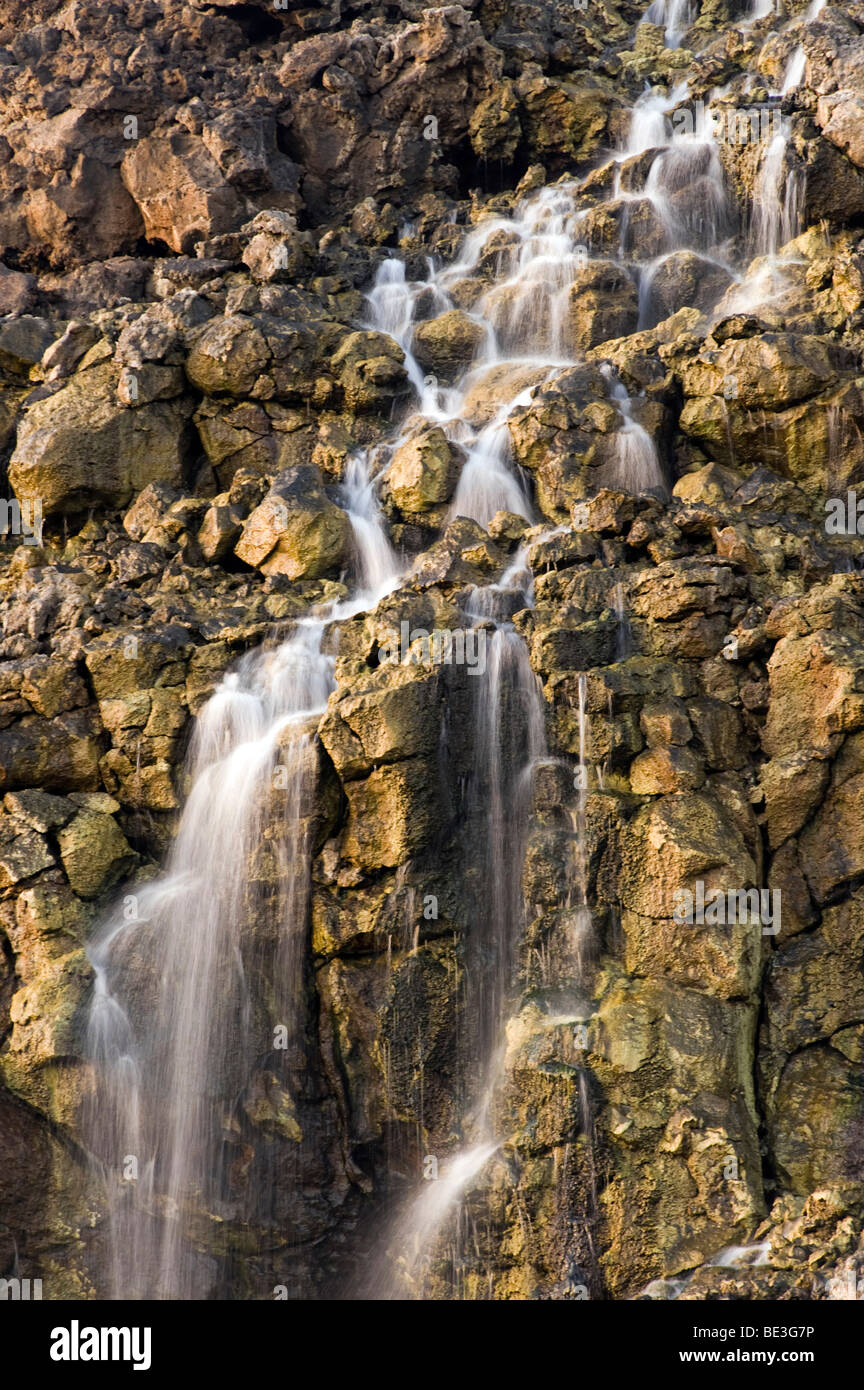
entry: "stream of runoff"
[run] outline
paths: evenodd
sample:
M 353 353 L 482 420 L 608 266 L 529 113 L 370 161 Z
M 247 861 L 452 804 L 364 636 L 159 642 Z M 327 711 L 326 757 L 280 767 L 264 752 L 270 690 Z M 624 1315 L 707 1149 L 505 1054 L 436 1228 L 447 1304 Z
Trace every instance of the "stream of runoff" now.
M 383 262 L 367 297 L 366 326 L 390 334 L 402 347 L 413 392 L 412 404 L 386 444 L 351 457 L 337 499 L 350 517 L 354 541 L 352 596 L 298 621 L 288 641 L 250 653 L 222 681 L 197 720 L 186 768 L 190 790 L 167 862 L 157 878 L 128 890 L 91 939 L 89 953 L 95 975 L 87 1035 L 95 1080 L 86 1115 L 86 1137 L 106 1216 L 101 1297 L 195 1299 L 212 1296 L 219 1283 L 202 1233 L 243 1215 L 229 1198 L 226 1128 L 263 1052 L 269 1051 L 250 978 L 247 925 L 269 913 L 268 958 L 253 961 L 256 974 L 269 980 L 275 1016 L 287 1026 L 286 1066 L 296 1061 L 301 1021 L 311 885 L 310 798 L 314 795 L 316 729 L 334 685 L 334 659 L 324 638 L 332 625 L 374 607 L 399 585 L 408 562 L 392 548 L 379 501 L 379 485 L 399 445 L 436 424 L 465 455 L 448 516 L 472 518 L 485 527 L 502 510 L 537 524 L 530 483 L 513 460 L 508 422 L 538 389 L 584 358 L 571 341 L 569 310 L 594 261 L 579 179 L 567 178 L 529 194 L 511 216 L 488 216 L 468 230 L 457 259 L 412 282 L 397 255 Z M 466 625 L 484 623 L 490 636 L 486 670 L 475 685 L 474 742 L 484 792 L 482 853 L 487 905 L 472 925 L 477 967 L 469 968 L 467 987 L 476 1030 L 477 1080 L 460 1123 L 462 1147 L 442 1164 L 438 1181 L 418 1183 L 387 1220 L 359 1297 L 423 1299 L 435 1268 L 449 1298 L 463 1296 L 457 1230 L 466 1196 L 508 1143 L 496 1129 L 493 1099 L 501 1072 L 505 1024 L 518 1002 L 519 948 L 524 926 L 522 867 L 530 825 L 533 773 L 546 756 L 544 700 L 511 614 L 531 602 L 531 577 L 521 551 L 499 584 L 476 590 L 465 612 Z M 686 249 L 733 280 L 736 310 L 756 307 L 781 271 L 778 251 L 797 231 L 802 187 L 789 169 L 786 119 L 762 150 L 746 232 L 739 236 L 708 107 L 697 127 L 683 132 L 674 115 L 689 98 L 684 86 L 648 90 L 634 103 L 626 147 L 609 155 L 609 198 L 631 208 L 649 203 L 663 232 L 661 251 L 643 258 L 623 216 L 619 264 L 639 290 L 639 327 L 651 327 L 663 313 L 655 291 L 666 260 Z M 598 485 L 662 495 L 668 480 L 654 440 L 640 422 L 640 405 L 607 362 L 601 375 L 620 424 Z M 479 329 L 475 358 L 457 380 L 446 383 L 423 371 L 413 350 L 417 322 L 464 304 Z M 277 900 L 262 902 L 248 872 L 279 796 Z M 690 0 L 655 0 L 645 18 L 664 25 L 667 45 L 678 46 L 694 16 Z M 804 63 L 796 50 L 780 98 L 801 81 Z M 591 932 L 583 883 L 576 895 L 581 935 Z M 576 839 L 584 839 L 583 791 L 571 811 Z M 621 171 L 638 154 L 643 172 L 638 188 Z M 466 299 L 465 286 L 492 269 L 479 296 Z M 758 275 L 746 274 L 751 258 L 760 257 Z

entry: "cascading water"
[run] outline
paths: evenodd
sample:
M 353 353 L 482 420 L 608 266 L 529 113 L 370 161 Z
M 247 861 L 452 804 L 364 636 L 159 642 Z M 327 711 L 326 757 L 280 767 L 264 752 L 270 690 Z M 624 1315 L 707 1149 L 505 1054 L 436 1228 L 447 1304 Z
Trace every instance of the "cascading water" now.
M 509 443 L 508 418 L 515 409 L 530 402 L 531 388 L 520 393 L 500 409 L 494 420 L 478 436 L 466 459 L 450 509 L 450 516 L 465 516 L 476 520 L 486 527 L 497 512 L 504 510 L 531 520 L 531 508 L 524 486 L 508 465 Z
M 537 678 L 531 668 L 525 644 L 508 622 L 501 623 L 488 635 L 487 624 L 526 592 L 515 587 L 527 578 L 521 555 L 506 574 L 499 585 L 473 592 L 467 615 L 483 624 L 487 637 L 486 668 L 476 696 L 472 802 L 485 808 L 476 865 L 475 903 L 467 952 L 466 1012 L 470 1037 L 465 1051 L 480 1085 L 471 1086 L 461 1128 L 467 1142 L 444 1166 L 436 1181 L 422 1185 L 394 1222 L 362 1294 L 377 1299 L 422 1298 L 444 1245 L 447 1297 L 462 1296 L 464 1242 L 471 1234 L 461 1203 L 470 1186 L 504 1142 L 495 1132 L 494 1101 L 504 1058 L 504 1027 L 515 984 L 518 950 L 524 925 L 521 879 L 528 830 L 534 768 L 545 753 L 545 707 Z
M 609 392 L 622 418 L 622 426 L 613 437 L 615 455 L 603 470 L 603 485 L 636 494 L 652 490 L 665 491 L 665 483 L 655 444 L 647 430 L 634 419 L 632 401 L 623 385 L 607 363 L 601 369 L 609 384 Z
M 786 68 L 780 91 L 781 96 L 786 96 L 800 85 L 805 73 L 807 59 L 805 49 L 799 44 L 791 55 Z
M 588 255 L 580 242 L 571 185 L 548 187 L 526 200 L 513 219 L 489 218 L 468 234 L 459 258 L 447 268 L 431 268 L 427 282 L 408 283 L 402 262 L 388 259 L 379 270 L 370 298 L 373 326 L 394 336 L 406 354 L 406 371 L 419 396 L 417 414 L 408 420 L 408 432 L 420 422 L 437 424 L 467 456 L 450 508 L 450 516 L 465 516 L 485 526 L 500 509 L 532 520 L 532 509 L 527 487 L 511 461 L 508 421 L 513 412 L 530 401 L 532 389 L 573 362 L 565 344 L 565 320 L 568 294 Z M 451 292 L 475 272 L 489 242 L 500 232 L 509 238 L 500 254 L 502 275 L 478 300 L 472 314 L 486 332 L 474 362 L 451 387 L 422 371 L 412 348 L 418 306 L 432 304 L 435 314 L 455 307 Z M 494 407 L 477 416 L 476 397 L 486 392 Z
M 774 0 L 750 0 L 749 7 L 749 12 L 743 22 L 742 27 L 748 27 L 768 17 L 772 12 L 774 8 Z
M 263 963 L 279 994 L 277 1017 L 288 1030 L 285 1064 L 296 1063 L 290 1037 L 300 996 L 299 971 L 308 889 L 308 856 L 304 825 L 312 783 L 311 732 L 328 699 L 331 661 L 319 651 L 324 621 L 308 621 L 282 647 L 247 658 L 237 673 L 227 676 L 199 718 L 190 759 L 192 788 L 164 876 L 130 896 L 119 914 L 109 920 L 89 948 L 96 981 L 88 1028 L 89 1051 L 98 1071 L 98 1088 L 88 1130 L 92 1149 L 105 1166 L 110 1212 L 109 1248 L 111 1292 L 118 1297 L 194 1298 L 204 1296 L 213 1286 L 214 1270 L 196 1254 L 195 1222 L 218 1222 L 239 1209 L 230 1189 L 227 1156 L 232 1109 L 252 1082 L 252 1061 L 270 1050 L 251 1017 L 243 930 L 264 908 L 250 870 L 268 811 L 283 793 L 279 907 L 271 959 Z M 140 970 L 148 981 L 142 994 Z
M 667 145 L 670 133 L 668 115 L 686 96 L 686 83 L 675 89 L 668 95 L 648 87 L 633 105 L 626 142 L 620 156 L 622 160 L 641 154 L 650 149 L 658 149 Z
M 466 457 L 447 515 L 473 518 L 485 526 L 502 510 L 533 520 L 531 492 L 511 460 L 510 421 L 537 388 L 576 361 L 568 336 L 568 310 L 590 256 L 581 241 L 577 182 L 568 180 L 529 197 L 511 218 L 490 218 L 469 231 L 457 261 L 412 284 L 395 256 L 381 265 L 368 299 L 368 326 L 390 334 L 402 346 L 416 404 L 389 445 L 350 458 L 340 492 L 353 528 L 357 593 L 299 623 L 287 643 L 249 656 L 221 684 L 199 718 L 189 761 L 191 789 L 167 868 L 157 880 L 136 889 L 94 937 L 89 950 L 96 977 L 88 1040 L 96 1077 L 87 1133 L 108 1191 L 108 1284 L 114 1296 L 196 1298 L 219 1288 L 219 1276 L 200 1231 L 250 1216 L 234 1174 L 236 1118 L 266 1070 L 290 1095 L 302 1062 L 297 1041 L 303 1020 L 303 969 L 310 876 L 310 803 L 315 781 L 314 730 L 333 686 L 332 659 L 323 649 L 327 626 L 375 604 L 397 581 L 400 566 L 382 524 L 377 488 L 397 447 L 420 427 L 437 424 Z M 505 1023 L 514 995 L 524 914 L 521 883 L 535 769 L 544 752 L 544 704 L 523 640 L 506 618 L 531 600 L 521 553 L 497 586 L 474 592 L 465 616 L 487 634 L 487 665 L 476 691 L 471 797 L 484 808 L 475 875 L 476 910 L 466 950 L 467 1055 L 475 1071 L 460 1119 L 463 1146 L 390 1229 L 389 1259 L 380 1261 L 373 1280 L 379 1298 L 421 1293 L 451 1222 L 456 1227 L 448 1290 L 459 1297 L 461 1198 L 507 1141 L 496 1129 L 495 1094 L 501 1075 Z M 613 197 L 650 200 L 668 242 L 663 254 L 636 267 L 647 320 L 652 273 L 665 257 L 682 248 L 723 265 L 734 222 L 710 120 L 688 133 L 670 133 L 670 117 L 687 92 L 680 87 L 667 94 L 647 92 L 634 105 L 629 140 L 613 164 L 656 148 L 643 188 Z M 616 373 L 608 364 L 601 374 L 621 420 L 600 484 L 640 492 L 665 486 L 657 449 Z M 770 258 L 797 228 L 797 182 L 789 178 L 781 199 L 788 140 L 787 131 L 764 150 L 753 208 L 750 250 Z M 475 357 L 458 379 L 442 383 L 423 371 L 414 348 L 419 315 L 437 314 L 466 303 L 483 332 Z M 573 944 L 581 981 L 592 942 L 585 853 L 588 775 L 585 677 L 579 682 L 579 792 L 574 813 Z M 251 972 L 272 982 L 273 1018 L 287 1031 L 282 1057 L 276 1056 L 249 989 Z M 668 44 L 679 42 L 694 16 L 686 0 L 661 4 Z M 264 842 L 276 858 L 278 892 L 265 900 L 252 865 Z M 267 959 L 251 958 L 249 924 L 264 917 Z M 465 300 L 467 284 L 489 266 L 495 246 L 494 283 Z M 786 69 L 783 92 L 793 91 L 804 71 L 800 48 Z M 630 649 L 622 596 L 617 658 Z M 591 1111 L 582 1069 L 583 1114 Z
M 253 653 L 225 678 L 199 716 L 189 759 L 191 789 L 165 871 L 158 880 L 125 897 L 122 909 L 107 920 L 88 948 L 96 980 L 88 1023 L 88 1051 L 97 1076 L 85 1119 L 85 1132 L 105 1185 L 108 1216 L 106 1279 L 112 1297 L 185 1299 L 205 1297 L 220 1287 L 215 1263 L 199 1255 L 196 1228 L 239 1216 L 250 1218 L 229 1172 L 233 1112 L 256 1083 L 256 1060 L 268 1054 L 267 1081 L 280 1063 L 287 1096 L 302 1062 L 297 1050 L 310 867 L 309 820 L 315 784 L 314 731 L 333 686 L 333 658 L 321 650 L 326 627 L 376 603 L 397 581 L 400 566 L 383 528 L 368 456 L 360 455 L 348 462 L 342 496 L 352 525 L 358 591 L 352 599 L 299 622 L 292 637 L 276 649 Z M 271 983 L 275 1023 L 284 1032 L 277 1052 L 256 1017 L 247 981 L 251 965 Z M 275 847 L 278 893 L 266 903 L 254 870 L 266 825 L 275 815 L 280 831 Z M 249 928 L 266 917 L 269 959 L 249 961 Z M 391 312 L 393 301 L 382 295 L 372 308 L 380 322 Z
M 670 249 L 685 248 L 707 253 L 719 246 L 730 232 L 730 210 L 724 175 L 709 114 L 703 113 L 696 130 L 676 132 L 667 148 L 661 151 L 652 163 L 643 193 L 651 200 L 666 230 Z
M 787 168 L 788 130 L 784 122 L 784 129 L 768 143 L 761 162 L 754 194 L 750 237 L 753 256 L 775 258 L 779 249 L 797 234 L 799 227 L 800 181 L 796 170 Z
M 663 25 L 665 30 L 665 43 L 668 48 L 678 48 L 684 36 L 693 23 L 694 11 L 690 0 L 653 0 L 642 22 Z

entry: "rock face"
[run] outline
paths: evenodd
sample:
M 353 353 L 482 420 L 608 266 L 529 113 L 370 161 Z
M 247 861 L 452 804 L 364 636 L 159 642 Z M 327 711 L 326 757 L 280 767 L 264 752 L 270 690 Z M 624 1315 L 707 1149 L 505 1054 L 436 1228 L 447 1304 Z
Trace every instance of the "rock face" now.
M 270 575 L 283 574 L 289 579 L 320 578 L 338 566 L 345 556 L 349 538 L 349 525 L 346 515 L 326 497 L 314 468 L 292 470 L 276 478 L 268 494 L 246 521 L 234 552 L 240 559 Z
M 212 1130 L 199 1182 L 173 1200 L 159 1167 L 141 1209 L 186 1250 L 184 1297 L 394 1297 L 536 1299 L 827 1299 L 864 1272 L 864 498 L 864 143 L 864 40 L 852 5 L 747 23 L 724 4 L 705 7 L 677 48 L 630 6 L 514 3 L 284 5 L 140 0 L 125 6 L 5 0 L 0 9 L 0 596 L 0 1275 L 43 1278 L 46 1298 L 109 1296 L 115 1161 L 96 1142 L 111 1106 L 110 1069 L 94 1042 L 94 964 L 109 921 L 117 927 L 112 969 L 142 1068 L 175 1055 Z M 233 883 L 225 959 L 194 957 L 189 917 L 159 916 L 170 855 L 201 867 L 200 911 L 210 911 L 213 883 Z M 469 1178 L 426 1247 L 398 1214 L 459 1157 Z M 213 1070 L 146 1029 L 171 1017 L 180 1038 L 193 1015 L 220 1034 Z M 717 139 L 690 140 L 682 83 L 720 122 Z M 176 1075 L 139 1130 L 178 1121 Z
M 52 395 L 32 405 L 20 421 L 15 450 L 9 462 L 9 479 L 19 499 L 41 498 L 44 513 L 78 513 L 95 504 L 122 507 L 151 481 L 180 485 L 189 451 L 188 422 L 193 410 L 189 399 L 155 400 L 137 407 L 137 395 L 121 399 L 121 377 L 117 370 L 106 363 L 81 372 Z

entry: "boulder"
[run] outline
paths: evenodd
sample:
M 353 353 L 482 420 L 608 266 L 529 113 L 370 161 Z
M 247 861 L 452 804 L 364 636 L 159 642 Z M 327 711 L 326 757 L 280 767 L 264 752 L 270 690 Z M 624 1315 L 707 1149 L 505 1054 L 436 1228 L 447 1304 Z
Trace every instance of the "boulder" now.
M 58 832 L 58 841 L 62 863 L 70 885 L 77 895 L 85 899 L 95 898 L 112 886 L 132 868 L 136 857 L 111 813 L 84 807 Z M 108 798 L 104 798 L 114 810 L 119 810 L 119 804 Z
M 730 275 L 720 266 L 687 249 L 666 255 L 647 275 L 648 281 L 646 288 L 648 325 L 658 323 L 688 305 L 706 313 L 718 302 L 732 282 Z
M 406 394 L 409 388 L 407 376 L 404 367 L 404 353 L 397 343 L 386 334 L 369 331 L 357 331 L 347 335 L 330 361 L 341 387 L 346 405 L 350 411 L 381 411 L 391 406 L 394 399 Z
M 123 507 L 150 482 L 156 481 L 178 486 L 182 481 L 190 444 L 188 424 L 194 406 L 185 398 L 157 401 L 134 408 L 123 407 L 118 398 L 119 369 L 105 362 L 75 374 L 58 391 L 28 407 L 20 422 L 15 449 L 9 464 L 9 478 L 18 498 L 41 498 L 44 515 L 80 512 L 94 505 Z
M 248 517 L 234 552 L 238 558 L 270 575 L 283 574 L 292 579 L 317 579 L 338 568 L 347 556 L 351 532 L 347 514 L 330 500 L 323 488 L 320 472 L 311 465 L 288 470 L 280 475 L 263 501 Z
M 393 500 L 400 510 L 409 514 L 424 513 L 448 501 L 452 495 L 460 467 L 464 459 L 464 452 L 449 441 L 441 428 L 436 426 L 407 441 L 397 449 L 386 475 L 386 486 Z
M 571 355 L 576 355 L 607 341 L 634 332 L 638 321 L 638 293 L 631 279 L 619 265 L 610 260 L 591 261 L 577 273 L 568 291 L 562 331 L 564 349 Z
M 221 317 L 212 320 L 197 338 L 185 364 L 186 373 L 193 385 L 207 395 L 249 396 L 258 378 L 268 367 L 271 355 L 265 338 L 256 323 L 247 317 L 237 315 Z
M 261 213 L 243 228 L 244 235 L 251 236 L 241 258 L 257 283 L 266 284 L 282 281 L 292 283 L 309 271 L 313 264 L 313 245 L 310 233 L 298 233 L 295 217 L 289 213 L 276 210 L 268 210 Z
M 227 180 L 201 137 L 184 130 L 176 130 L 166 134 L 154 135 L 137 140 L 125 156 L 121 168 L 123 182 L 140 213 L 148 240 L 160 242 L 179 255 L 194 253 L 196 243 L 234 229 L 242 219 L 245 208 L 236 190 Z
M 412 346 L 415 357 L 423 369 L 446 381 L 452 381 L 472 360 L 486 337 L 486 328 L 459 309 L 452 309 L 434 318 L 419 323 L 414 331 Z

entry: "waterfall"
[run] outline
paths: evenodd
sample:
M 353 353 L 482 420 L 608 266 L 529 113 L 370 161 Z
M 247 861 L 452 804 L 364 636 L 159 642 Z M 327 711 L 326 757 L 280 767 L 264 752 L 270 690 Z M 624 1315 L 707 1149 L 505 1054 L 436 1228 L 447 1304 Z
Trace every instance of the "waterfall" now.
M 458 258 L 446 267 L 428 262 L 424 280 L 411 281 L 397 255 L 382 261 L 367 299 L 365 325 L 399 343 L 416 400 L 384 444 L 349 457 L 339 493 L 353 532 L 354 595 L 299 621 L 287 641 L 249 654 L 223 680 L 199 716 L 187 764 L 189 791 L 173 847 L 160 876 L 128 892 L 88 945 L 95 978 L 87 1032 L 95 1083 L 84 1130 L 107 1193 L 106 1287 L 114 1297 L 200 1298 L 225 1291 L 225 1277 L 205 1238 L 235 1222 L 265 1226 L 273 1175 L 245 1172 L 244 1127 L 261 1096 L 277 1090 L 289 1116 L 306 1068 L 304 986 L 317 758 L 315 730 L 334 684 L 328 627 L 373 606 L 397 584 L 401 566 L 382 519 L 377 489 L 399 445 L 422 425 L 436 424 L 466 458 L 452 496 L 435 519 L 472 518 L 486 528 L 500 510 L 535 521 L 531 486 L 513 461 L 512 418 L 558 373 L 586 361 L 570 340 L 568 313 L 591 256 L 583 241 L 578 180 L 569 178 L 526 197 L 510 217 L 488 216 L 467 231 Z M 488 648 L 485 672 L 473 684 L 473 762 L 466 774 L 475 826 L 471 924 L 465 940 L 465 1059 L 473 1079 L 458 1119 L 458 1143 L 436 1182 L 422 1184 L 390 1225 L 370 1279 L 376 1298 L 422 1297 L 431 1279 L 441 1279 L 457 1298 L 470 1257 L 465 1197 L 509 1143 L 496 1111 L 508 1019 L 517 1002 L 520 948 L 525 926 L 522 882 L 536 767 L 545 754 L 543 697 L 525 643 L 508 618 L 533 602 L 525 552 L 519 551 L 498 583 L 458 598 L 468 620 L 483 630 Z M 649 320 L 651 285 L 659 267 L 674 251 L 691 250 L 723 267 L 734 222 L 712 122 L 681 132 L 670 118 L 687 93 L 685 83 L 665 95 L 648 89 L 634 104 L 626 144 L 611 159 L 619 180 L 624 161 L 654 150 L 643 188 L 613 197 L 649 200 L 660 222 L 664 253 L 638 265 L 641 327 Z M 572 882 L 563 917 L 575 984 L 584 986 L 593 947 L 588 854 L 589 783 L 603 784 L 589 757 L 588 677 L 578 676 L 578 793 L 561 817 L 571 850 Z M 666 491 L 656 443 L 638 419 L 638 406 L 609 362 L 599 368 L 621 426 L 605 436 L 600 485 L 635 493 Z M 787 129 L 765 146 L 753 201 L 749 250 L 770 259 L 797 230 L 800 180 L 787 172 Z M 474 356 L 440 380 L 421 366 L 423 319 L 461 307 L 479 330 Z M 689 0 L 655 0 L 645 18 L 664 25 L 669 47 L 679 44 L 695 18 Z M 611 593 L 618 621 L 616 659 L 625 660 L 632 646 L 621 583 Z M 783 74 L 784 95 L 803 79 L 806 58 L 799 45 Z M 587 1069 L 580 1064 L 582 1115 L 592 1115 Z M 748 22 L 768 16 L 771 0 L 757 0 Z M 252 983 L 264 979 L 269 991 L 266 1011 Z
M 450 515 L 473 518 L 486 528 L 497 511 L 506 510 L 531 521 L 532 511 L 523 483 L 508 465 L 510 450 L 510 437 L 507 421 L 515 409 L 530 402 L 532 391 L 528 389 L 519 393 L 499 411 L 492 423 L 481 431 L 468 453 L 450 509 Z
M 768 17 L 772 12 L 774 8 L 775 0 L 749 0 L 749 12 L 741 27 L 748 27 Z
M 422 1184 L 389 1228 L 363 1293 L 376 1299 L 422 1298 L 449 1230 L 449 1296 L 459 1298 L 467 1253 L 461 1244 L 469 1234 L 460 1205 L 466 1192 L 505 1141 L 495 1128 L 494 1101 L 504 1062 L 504 1029 L 516 981 L 518 950 L 524 927 L 521 877 L 528 832 L 535 765 L 545 754 L 545 707 L 537 678 L 531 669 L 525 644 L 509 623 L 503 623 L 491 633 L 484 676 L 476 696 L 474 719 L 473 800 L 484 809 L 471 935 L 466 945 L 466 1008 L 470 1037 L 467 1052 L 481 1085 L 469 1094 L 462 1120 L 462 1136 L 468 1141 L 445 1165 L 437 1180 Z M 501 584 L 473 592 L 467 613 L 485 623 L 517 591 Z M 513 577 L 525 575 L 520 559 L 512 567 Z
M 801 196 L 800 178 L 797 170 L 786 168 L 788 133 L 784 123 L 784 130 L 775 136 L 767 146 L 761 162 L 754 192 L 750 238 L 752 255 L 775 258 L 779 249 L 797 234 L 799 227 L 799 207 Z
M 468 517 L 486 526 L 499 509 L 533 520 L 533 509 L 526 482 L 512 463 L 508 420 L 517 409 L 529 403 L 533 389 L 574 361 L 567 345 L 566 316 L 569 292 L 589 257 L 579 238 L 573 185 L 561 184 L 543 189 L 526 199 L 511 219 L 488 218 L 467 234 L 459 258 L 447 267 L 430 267 L 428 281 L 408 283 L 403 263 L 395 258 L 383 262 L 369 297 L 369 326 L 391 334 L 406 352 L 406 369 L 419 397 L 416 417 L 441 426 L 448 438 L 465 450 L 466 459 L 448 515 Z M 499 234 L 507 233 L 507 243 L 499 252 L 500 274 L 493 285 L 479 296 L 472 315 L 484 332 L 476 356 L 449 387 L 423 372 L 414 353 L 417 307 L 430 294 L 435 313 L 457 307 L 450 292 L 475 273 L 489 243 Z M 481 420 L 475 417 L 473 401 L 486 389 L 494 406 Z
M 665 30 L 665 43 L 668 48 L 679 48 L 681 41 L 695 20 L 691 0 L 654 0 L 641 22 L 663 25 Z
M 253 652 L 226 676 L 199 716 L 187 764 L 191 788 L 165 870 L 156 881 L 125 895 L 122 907 L 109 917 L 87 947 L 96 978 L 87 1027 L 87 1052 L 95 1068 L 94 1091 L 85 1108 L 84 1131 L 103 1183 L 108 1216 L 106 1282 L 112 1298 L 189 1299 L 211 1296 L 223 1286 L 215 1261 L 198 1253 L 203 1228 L 268 1209 L 267 1190 L 248 1194 L 235 1174 L 242 1114 L 272 1087 L 290 1106 L 305 1064 L 301 1048 L 304 952 L 310 880 L 309 826 L 316 784 L 315 730 L 333 687 L 333 658 L 321 650 L 326 627 L 374 605 L 397 582 L 400 566 L 383 527 L 368 453 L 349 459 L 342 491 L 352 529 L 358 589 L 351 599 L 298 622 L 293 636 L 276 648 Z M 249 985 L 250 970 L 268 981 L 274 1014 L 269 1021 L 258 1018 Z M 263 881 L 262 844 L 271 843 L 273 893 Z M 383 295 L 372 309 L 378 317 L 394 312 L 394 296 Z M 253 958 L 253 937 L 267 941 L 266 959 Z M 268 842 L 267 827 L 275 822 L 279 834 Z
M 724 174 L 710 120 L 705 118 L 700 129 L 690 133 L 676 133 L 668 147 L 653 160 L 643 194 L 651 200 L 667 232 L 671 249 L 686 248 L 704 252 L 716 249 L 730 231 L 730 210 Z
M 343 488 L 343 496 L 352 530 L 355 569 L 360 592 L 371 595 L 386 592 L 399 572 L 399 561 L 387 535 L 378 503 L 376 485 L 379 476 L 372 473 L 370 454 L 354 455 L 348 460 Z
M 672 99 L 665 97 L 662 93 L 648 88 L 633 105 L 627 140 L 622 153 L 622 158 L 630 158 L 638 155 L 649 149 L 666 146 L 669 142 L 669 133 L 667 115 L 673 107 Z
M 110 1280 L 113 1297 L 201 1298 L 215 1286 L 215 1272 L 195 1251 L 194 1225 L 222 1220 L 239 1207 L 229 1173 L 232 1112 L 253 1082 L 254 1059 L 272 1051 L 272 1043 L 255 1029 L 247 978 L 249 963 L 244 931 L 267 907 L 253 867 L 268 815 L 276 811 L 285 829 L 279 848 L 279 902 L 271 956 L 263 964 L 277 991 L 276 1021 L 286 1028 L 285 1065 L 296 1064 L 296 1026 L 308 885 L 306 822 L 315 779 L 311 729 L 325 706 L 331 683 L 331 660 L 320 653 L 323 620 L 301 622 L 294 637 L 278 649 L 254 654 L 225 679 L 199 717 L 189 761 L 192 787 L 163 876 L 131 895 L 90 944 L 96 981 L 88 1027 L 88 1049 L 102 1081 L 87 1128 L 92 1149 L 104 1165 L 109 1195 Z
M 803 46 L 799 44 L 793 52 L 787 64 L 780 92 L 781 96 L 786 96 L 797 88 L 804 76 L 807 58 Z
M 610 396 L 619 412 L 622 424 L 612 437 L 614 456 L 604 467 L 602 473 L 602 485 L 636 494 L 657 489 L 665 492 L 665 484 L 655 444 L 650 434 L 633 416 L 633 403 L 625 388 L 609 364 L 602 364 L 601 371 L 609 385 Z

